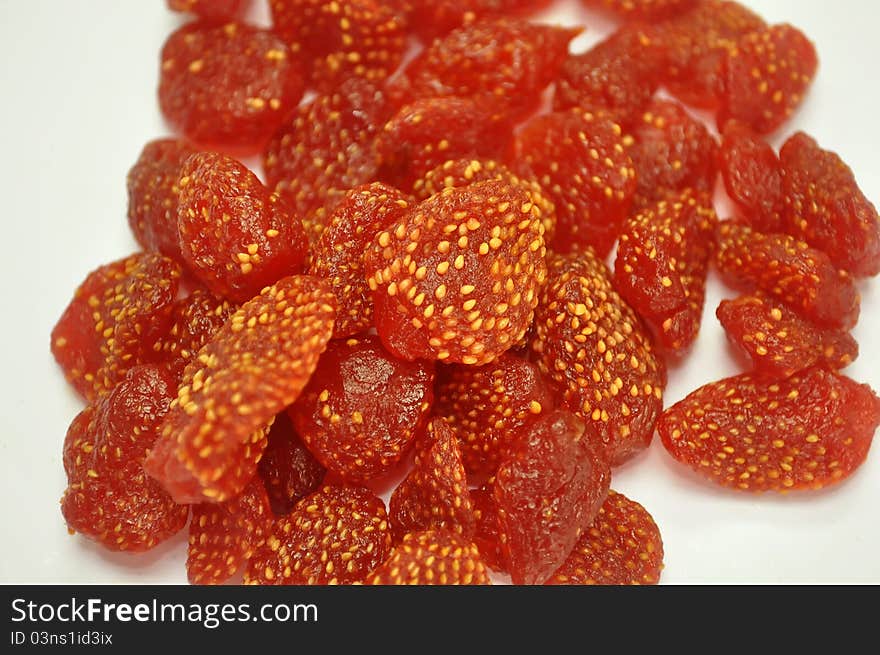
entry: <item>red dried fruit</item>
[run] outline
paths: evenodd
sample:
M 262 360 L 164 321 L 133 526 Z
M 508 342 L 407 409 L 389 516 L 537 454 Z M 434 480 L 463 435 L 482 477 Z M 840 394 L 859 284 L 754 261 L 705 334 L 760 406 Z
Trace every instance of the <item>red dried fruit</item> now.
M 729 53 L 735 50 L 740 38 L 751 32 L 763 29 L 766 25 L 760 17 L 739 3 L 725 0 L 700 0 L 693 9 L 657 25 L 661 42 L 666 52 L 664 78 L 664 84 L 671 93 L 690 106 L 715 110 L 721 102 L 724 86 L 724 64 Z
M 639 120 L 659 85 L 663 51 L 652 30 L 641 25 L 623 27 L 585 53 L 568 56 L 561 70 L 554 96 L 554 109 L 559 110 L 579 107 L 585 109 L 606 112 L 623 125 L 628 126 Z
M 178 212 L 178 182 L 182 165 L 195 151 L 183 142 L 175 139 L 160 139 L 146 144 L 138 160 L 129 172 L 127 179 L 129 224 L 136 239 L 145 250 L 155 251 L 182 263 L 177 222 Z
M 421 358 L 468 364 L 489 363 L 522 338 L 531 323 L 540 288 L 546 276 L 544 260 L 545 248 L 537 210 L 522 190 L 497 181 L 488 181 L 461 188 L 450 188 L 412 208 L 402 219 L 378 234 L 374 246 L 365 256 L 366 271 L 374 302 L 376 327 L 384 345 L 395 355 L 410 361 Z
M 500 465 L 493 487 L 498 509 L 499 530 L 508 567 L 514 584 L 541 584 L 564 562 L 584 529 L 593 521 L 609 490 L 610 474 L 607 462 L 589 446 L 584 423 L 568 411 L 556 410 L 540 418 Z
M 134 367 L 109 394 L 82 412 L 72 423 L 64 443 L 64 462 L 69 484 L 60 504 L 67 526 L 111 550 L 138 552 L 148 550 L 178 532 L 186 523 L 190 508 L 175 504 L 169 495 L 144 472 L 142 465 L 146 454 L 156 437 L 156 428 L 168 410 L 175 384 L 158 367 Z
M 250 3 L 250 0 L 167 0 L 168 8 L 173 11 L 194 14 L 203 18 L 210 19 L 223 19 L 235 17 L 241 15 Z
M 267 495 L 262 480 L 256 476 L 240 495 L 224 503 L 204 503 L 193 505 L 189 531 L 189 546 L 186 566 L 190 584 L 221 584 L 233 576 L 251 557 L 257 548 L 263 544 L 272 527 L 272 516 Z
M 656 420 L 662 410 L 662 390 L 666 379 L 663 364 L 654 351 L 650 337 L 631 307 L 614 291 L 608 268 L 588 249 L 578 255 L 548 257 L 548 279 L 535 314 L 535 332 L 531 345 L 534 359 L 543 373 L 556 383 L 562 393 L 563 402 L 590 425 L 588 436 L 595 432 L 599 442 L 594 447 L 603 449 L 612 465 L 620 464 L 647 447 L 653 435 Z
M 729 221 L 719 223 L 717 233 L 718 247 L 716 263 L 724 281 L 733 287 L 748 293 L 758 289 L 781 301 L 800 315 L 826 327 L 848 330 L 855 326 L 859 316 L 860 296 L 850 275 L 834 266 L 827 255 L 790 236 L 781 234 L 763 234 Z
M 476 547 L 460 536 L 446 530 L 430 530 L 407 534 L 399 545 L 392 550 L 389 558 L 368 577 L 365 584 L 376 585 L 491 585 L 488 573 Z
M 584 4 L 590 7 L 602 8 L 625 20 L 632 20 L 655 21 L 666 19 L 690 9 L 697 4 L 698 0 L 581 0 Z
M 310 62 L 311 83 L 323 92 L 335 89 L 340 83 L 354 77 L 380 83 L 392 74 L 401 62 L 407 47 L 405 21 L 388 3 L 371 0 L 270 0 L 274 30 L 291 45 L 293 51 L 302 53 L 306 60 Z
M 803 133 L 796 133 L 784 144 L 780 152 L 783 175 L 782 183 L 785 202 L 784 221 L 785 231 L 826 252 L 834 264 L 858 277 L 874 276 L 880 273 L 880 218 L 874 206 L 863 194 L 852 171 L 836 153 L 821 149 L 814 139 Z
M 490 568 L 496 572 L 503 573 L 507 572 L 499 530 L 498 509 L 491 484 L 478 489 L 472 489 L 470 492 L 475 521 L 475 528 L 473 540 L 479 551 L 481 560 Z
M 373 242 L 377 233 L 399 219 L 410 207 L 408 197 L 396 189 L 379 182 L 354 188 L 347 193 L 331 212 L 328 223 L 313 249 L 309 270 L 310 274 L 329 280 L 339 303 L 339 309 L 334 329 L 334 338 L 342 338 L 358 334 L 373 326 L 373 306 L 364 271 L 364 253 Z
M 281 280 L 242 306 L 186 367 L 178 396 L 160 428 L 160 437 L 144 466 L 180 502 L 222 502 L 236 496 L 252 478 L 266 443 L 265 431 L 277 414 L 294 401 L 309 379 L 332 333 L 335 300 L 326 282 L 310 276 L 292 276 Z
M 318 489 L 324 479 L 326 470 L 310 452 L 296 433 L 287 412 L 277 415 L 268 435 L 268 444 L 259 463 L 258 471 L 263 480 L 273 513 L 280 517 L 290 513 L 297 501 Z
M 510 160 L 511 166 L 522 178 L 536 179 L 555 205 L 557 220 L 555 237 L 550 247 L 558 252 L 570 252 L 585 246 L 592 246 L 603 256 L 608 252 L 616 239 L 622 221 L 630 209 L 636 187 L 635 173 L 632 160 L 624 150 L 621 127 L 606 118 L 579 110 L 540 116 L 528 123 L 515 139 Z
M 292 118 L 278 130 L 267 145 L 263 160 L 268 187 L 279 193 L 303 221 L 310 239 L 314 242 L 326 223 L 326 215 L 348 190 L 373 181 L 379 167 L 374 143 L 387 118 L 387 102 L 383 93 L 365 81 L 352 79 L 327 95 L 320 95 L 311 102 L 299 108 Z
M 750 32 L 739 39 L 734 49 L 730 51 L 724 63 L 722 100 L 718 115 L 718 126 L 723 127 L 728 120 L 736 120 L 747 124 L 759 133 L 766 134 L 773 132 L 788 120 L 801 103 L 815 76 L 818 66 L 817 54 L 813 45 L 797 28 L 786 23 Z
M 440 97 L 420 99 L 401 108 L 387 124 L 377 142 L 377 151 L 382 163 L 380 175 L 395 186 L 406 191 L 413 189 L 416 182 L 433 169 L 450 159 L 469 157 L 497 158 L 508 145 L 512 134 L 509 122 L 467 98 Z
M 795 375 L 783 381 L 762 381 L 748 373 L 704 386 L 665 411 L 657 427 L 664 445 L 673 457 L 713 482 L 739 490 L 758 491 L 780 491 L 824 488 L 844 480 L 865 460 L 880 419 L 880 400 L 868 386 L 818 367 Z
M 644 203 L 663 199 L 669 193 L 690 188 L 700 191 L 713 192 L 717 175 L 717 141 L 702 123 L 695 119 L 679 103 L 663 100 L 653 100 L 633 130 L 634 143 L 629 149 L 636 172 L 638 199 Z
M 393 546 L 383 501 L 367 489 L 349 486 L 327 485 L 318 491 L 300 501 L 289 516 L 277 520 L 264 545 L 258 549 L 250 559 L 244 574 L 244 584 L 277 585 L 314 585 L 347 584 L 361 582 L 389 556 Z
M 460 27 L 432 43 L 413 60 L 393 83 L 397 94 L 411 101 L 416 99 L 455 96 L 470 99 L 513 120 L 522 119 L 539 107 L 542 92 L 557 76 L 568 51 L 568 44 L 581 30 L 577 28 L 535 24 L 514 18 L 482 21 Z
M 773 148 L 749 127 L 731 120 L 724 128 L 719 157 L 719 166 L 727 192 L 738 208 L 742 218 L 748 225 L 761 232 L 782 232 L 783 197 L 781 164 Z
M 348 483 L 366 483 L 391 471 L 408 452 L 415 437 L 425 428 L 433 399 L 433 364 L 429 362 L 404 362 L 388 354 L 377 336 L 368 335 L 355 339 L 332 341 L 321 357 L 309 383 L 289 410 L 295 428 L 308 448 L 326 468 Z
M 429 423 L 427 433 L 417 442 L 414 467 L 391 495 L 389 506 L 392 533 L 397 540 L 410 532 L 433 529 L 446 529 L 470 539 L 474 532 L 475 520 L 460 448 L 454 433 L 440 418 Z
M 629 217 L 625 222 L 618 247 L 614 273 L 614 287 L 651 327 L 660 345 L 672 354 L 682 354 L 696 340 L 702 319 L 707 272 L 714 248 L 714 235 L 717 219 L 710 194 L 688 190 L 647 207 Z
M 302 271 L 308 250 L 308 243 L 301 224 L 284 201 L 276 194 L 270 193 L 247 168 L 232 158 L 216 153 L 199 153 L 189 158 L 181 169 L 178 224 L 182 254 L 190 268 L 209 289 L 217 295 L 238 302 L 243 302 L 253 297 L 264 287 L 283 277 Z
M 467 472 L 481 475 L 493 475 L 506 449 L 530 429 L 531 424 L 543 413 L 554 407 L 553 392 L 535 365 L 506 352 L 494 362 L 483 366 L 448 365 L 439 368 L 434 413 L 443 419 L 452 429 L 460 443 L 463 463 Z
M 414 184 L 413 192 L 417 200 L 425 200 L 447 188 L 468 186 L 485 180 L 496 180 L 504 182 L 511 186 L 519 187 L 528 194 L 531 201 L 540 212 L 543 226 L 545 242 L 552 240 L 556 225 L 555 206 L 536 181 L 518 177 L 505 165 L 495 160 L 465 158 L 449 160 L 429 172 Z
M 304 84 L 300 65 L 280 38 L 273 33 L 236 22 L 224 24 L 196 21 L 184 25 L 170 36 L 162 49 L 159 94 L 160 108 L 167 119 L 184 133 L 188 139 L 206 146 L 231 149 L 241 153 L 258 152 L 268 138 L 297 105 L 303 94 Z
M 79 287 L 51 334 L 51 350 L 67 379 L 81 395 L 90 401 L 110 391 L 132 367 L 153 360 L 152 344 L 167 331 L 175 298 L 177 294 L 180 268 L 173 262 L 157 253 L 138 254 L 107 264 L 92 272 Z
M 170 327 L 153 346 L 158 361 L 164 364 L 175 379 L 180 379 L 186 366 L 196 354 L 226 322 L 236 308 L 225 300 L 220 300 L 205 290 L 197 289 L 187 297 L 176 302 L 172 310 Z
M 822 363 L 832 369 L 845 368 L 858 357 L 858 343 L 847 333 L 839 330 L 825 329 L 803 319 L 780 303 L 761 295 L 722 301 L 717 309 L 716 314 L 731 341 L 745 352 L 753 363 L 756 373 L 775 378 L 786 378 L 817 363 Z
M 659 529 L 650 514 L 638 503 L 617 492 L 611 490 L 594 521 L 581 537 L 566 561 L 553 575 L 547 584 L 558 585 L 653 585 L 658 584 L 663 566 L 664 549 Z
M 442 36 L 463 25 L 467 25 L 479 19 L 519 15 L 535 12 L 550 3 L 550 0 L 392 0 L 407 15 L 410 29 L 414 31 L 427 43 L 431 43 L 434 38 Z

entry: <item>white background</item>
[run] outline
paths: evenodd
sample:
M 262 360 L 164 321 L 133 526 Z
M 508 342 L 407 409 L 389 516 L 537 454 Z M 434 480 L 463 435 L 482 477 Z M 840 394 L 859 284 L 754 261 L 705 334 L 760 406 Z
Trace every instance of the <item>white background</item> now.
M 180 21 L 164 9 L 163 0 L 0 0 L 0 258 L 2 361 L 0 368 L 0 485 L 0 582 L 83 583 L 185 582 L 185 534 L 145 555 L 110 554 L 80 537 L 68 535 L 57 504 L 65 486 L 61 460 L 62 441 L 69 422 L 82 407 L 49 354 L 49 332 L 80 282 L 94 267 L 131 253 L 136 247 L 126 224 L 125 176 L 146 141 L 168 133 L 157 110 L 156 93 L 159 51 L 165 38 Z M 704 483 L 668 457 L 657 440 L 649 451 L 614 474 L 613 486 L 646 505 L 662 530 L 666 553 L 664 583 L 880 583 L 880 530 L 877 507 L 880 496 L 880 447 L 876 447 L 858 474 L 835 490 L 797 495 L 740 495 Z M 870 0 L 749 0 L 749 5 L 771 22 L 788 21 L 800 27 L 816 42 L 822 64 L 818 79 L 802 111 L 787 129 L 805 129 L 851 164 L 867 196 L 880 202 L 880 100 L 876 68 L 880 59 L 880 4 Z M 701 384 L 737 372 L 713 312 L 722 297 L 734 295 L 711 278 L 705 321 L 699 342 L 684 366 L 672 371 L 665 399 L 671 404 Z M 847 373 L 880 389 L 880 281 L 862 283 L 862 319 L 855 331 L 862 355 Z M 569 23 L 587 23 L 590 31 L 576 43 L 582 48 L 598 39 L 609 24 L 581 11 L 576 0 L 558 3 L 546 16 Z

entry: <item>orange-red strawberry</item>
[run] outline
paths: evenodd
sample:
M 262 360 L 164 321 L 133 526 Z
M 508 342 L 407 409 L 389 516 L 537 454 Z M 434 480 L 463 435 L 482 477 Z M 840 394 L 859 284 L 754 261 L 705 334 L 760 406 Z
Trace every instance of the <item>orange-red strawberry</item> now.
M 709 194 L 688 189 L 646 207 L 630 216 L 625 222 L 618 246 L 614 274 L 615 288 L 651 327 L 660 345 L 670 353 L 679 354 L 687 350 L 698 336 L 702 318 L 707 272 L 714 249 L 714 234 L 717 218 Z
M 186 523 L 190 508 L 177 504 L 143 469 L 144 458 L 157 436 L 157 428 L 166 414 L 174 392 L 174 381 L 161 369 L 149 365 L 132 368 L 120 383 L 108 394 L 77 416 L 66 435 L 64 446 L 64 463 L 69 483 L 61 502 L 61 509 L 69 528 L 99 543 L 107 549 L 138 552 L 150 549 L 178 532 Z
M 525 435 L 534 421 L 543 413 L 552 410 L 554 403 L 552 388 L 535 365 L 507 352 L 494 362 L 483 366 L 450 365 L 439 367 L 434 414 L 443 418 L 452 429 L 460 443 L 463 464 L 468 472 L 480 475 L 493 475 L 506 448 Z
M 592 522 L 608 493 L 610 474 L 607 461 L 589 445 L 585 430 L 592 428 L 567 411 L 557 410 L 541 418 L 501 463 L 493 487 L 497 507 L 500 538 L 506 562 L 514 584 L 539 584 L 545 582 L 564 561 L 587 526 Z
M 260 477 L 256 475 L 239 496 L 223 503 L 201 503 L 193 506 L 189 530 L 189 542 L 187 562 L 188 579 L 193 584 L 221 584 L 234 575 L 250 559 L 256 548 L 262 545 L 271 527 L 272 514 L 264 485 Z
M 474 515 L 458 441 L 446 423 L 440 419 L 435 419 L 428 427 L 427 432 L 417 444 L 414 467 L 394 491 L 390 499 L 389 510 L 393 533 L 399 539 L 409 532 L 439 528 L 448 529 L 470 540 L 474 531 Z
M 369 576 L 365 584 L 378 585 L 491 585 L 488 573 L 476 547 L 455 533 L 440 529 L 407 534 L 399 545 L 394 548 L 389 558 Z
M 273 513 L 279 517 L 290 513 L 297 501 L 315 491 L 321 485 L 327 471 L 309 451 L 295 431 L 288 414 L 284 412 L 276 416 L 268 435 L 268 444 L 259 463 L 259 475 L 263 480 Z
M 449 188 L 415 206 L 398 221 L 379 233 L 365 258 L 368 281 L 373 294 L 376 328 L 385 346 L 395 355 L 407 360 L 432 359 L 471 365 L 491 362 L 521 339 L 530 325 L 546 273 L 543 229 L 538 211 L 522 189 L 492 180 L 465 187 Z
M 858 357 L 858 345 L 854 338 L 844 331 L 824 328 L 802 318 L 779 302 L 760 294 L 723 301 L 718 307 L 716 313 L 730 340 L 750 358 L 757 373 L 776 378 L 786 378 L 817 363 L 822 363 L 832 369 L 845 368 Z
M 564 563 L 551 577 L 547 584 L 560 585 L 653 585 L 658 583 L 663 566 L 663 545 L 659 529 L 650 514 L 638 503 L 612 490 L 609 494 L 589 528 L 585 531 Z
M 152 345 L 168 331 L 178 287 L 180 267 L 171 260 L 156 253 L 140 253 L 105 265 L 92 272 L 79 287 L 52 332 L 51 350 L 67 379 L 82 396 L 91 401 L 109 392 L 133 366 L 153 361 Z
M 256 176 L 236 160 L 216 153 L 198 153 L 187 160 L 182 167 L 179 183 L 178 226 L 182 256 L 196 276 L 216 295 L 237 302 L 244 302 L 260 292 L 262 288 L 288 275 L 302 272 L 308 250 L 306 235 L 298 218 L 281 198 L 264 187 Z
M 145 463 L 148 472 L 162 483 L 178 502 L 221 502 L 236 496 L 252 478 L 266 444 L 265 431 L 276 415 L 295 400 L 308 381 L 332 333 L 336 301 L 327 282 L 310 276 L 293 276 L 282 279 L 242 306 L 201 350 L 186 368 L 177 396 L 160 428 L 160 436 Z
M 367 489 L 352 486 L 326 485 L 313 494 L 302 499 L 288 516 L 277 520 L 265 542 L 249 560 L 244 576 L 244 584 L 279 585 L 314 585 L 347 584 L 361 582 L 389 556 L 393 545 L 383 501 Z
M 389 473 L 409 452 L 414 441 L 427 425 L 432 404 L 434 371 L 433 363 L 424 361 L 407 362 L 397 359 L 387 352 L 376 335 L 365 335 L 359 338 L 332 341 L 322 355 L 308 384 L 289 411 L 295 428 L 308 448 L 327 469 L 346 482 L 363 484 Z
M 531 349 L 540 370 L 553 381 L 561 392 L 563 404 L 593 426 L 588 432 L 596 438 L 595 446 L 604 452 L 613 465 L 619 464 L 646 448 L 652 438 L 656 420 L 662 410 L 662 392 L 665 381 L 664 364 L 653 349 L 651 337 L 633 310 L 614 290 L 607 267 L 590 249 L 578 255 L 550 256 L 548 283 L 544 286 L 536 314 Z
M 860 310 L 860 296 L 851 276 L 835 267 L 825 253 L 809 246 L 804 242 L 783 234 L 762 234 L 747 227 L 726 220 L 718 225 L 716 264 L 725 282 L 748 293 L 758 289 L 781 301 L 800 315 L 823 326 L 848 330 L 856 324 Z
M 864 462 L 880 420 L 880 400 L 869 387 L 817 366 L 782 381 L 768 381 L 746 374 L 708 384 L 666 410 L 658 423 L 658 432 L 667 451 L 676 459 L 717 484 L 745 491 L 781 491 L 823 488 L 840 482 L 848 477 Z

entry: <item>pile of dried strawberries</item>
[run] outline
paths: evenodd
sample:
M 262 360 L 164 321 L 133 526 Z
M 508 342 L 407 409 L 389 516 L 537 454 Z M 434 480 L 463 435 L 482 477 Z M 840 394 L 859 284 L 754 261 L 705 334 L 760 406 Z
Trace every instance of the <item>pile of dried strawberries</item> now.
M 812 42 L 791 25 L 770 25 L 737 2 L 717 0 L 583 0 L 620 18 L 620 29 L 585 54 L 568 54 L 578 30 L 525 22 L 546 0 L 271 0 L 273 30 L 240 23 L 247 0 L 167 0 L 170 7 L 196 16 L 169 37 L 161 53 L 160 107 L 181 137 L 148 143 L 128 176 L 129 223 L 144 251 L 100 267 L 83 281 L 52 333 L 51 350 L 71 384 L 91 404 L 72 421 L 63 446 L 69 484 L 60 504 L 69 528 L 113 550 L 146 551 L 189 525 L 188 575 L 193 583 L 222 583 L 243 571 L 244 582 L 262 584 L 397 583 L 488 584 L 488 568 L 526 584 L 657 583 L 664 552 L 658 528 L 641 505 L 609 489 L 612 469 L 646 448 L 657 430 L 668 453 L 716 483 L 748 491 L 816 489 L 842 481 L 864 461 L 880 417 L 880 398 L 838 372 L 858 356 L 850 331 L 860 314 L 855 279 L 880 273 L 880 221 L 845 162 L 804 133 L 793 135 L 777 154 L 766 141 L 802 103 L 819 65 Z M 707 270 L 713 262 L 725 280 L 744 294 L 718 307 L 717 318 L 752 362 L 752 371 L 708 385 L 663 410 L 666 362 L 685 356 L 701 329 Z M 712 196 L 720 172 L 737 216 L 719 222 Z M 680 102 L 717 113 L 720 139 L 686 111 Z M 233 156 L 262 154 L 265 184 Z M 400 478 L 387 507 L 378 495 Z M 417 39 L 423 49 L 398 71 Z M 547 88 L 554 88 L 551 110 L 541 106 Z M 613 273 L 603 262 L 617 242 Z

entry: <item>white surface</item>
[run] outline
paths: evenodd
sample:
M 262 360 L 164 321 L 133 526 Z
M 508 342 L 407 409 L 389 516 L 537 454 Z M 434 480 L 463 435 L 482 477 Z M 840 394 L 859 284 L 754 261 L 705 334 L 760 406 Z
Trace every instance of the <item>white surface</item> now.
M 0 163 L 0 223 L 5 244 L 2 260 L 3 342 L 0 460 L 3 464 L 0 582 L 83 583 L 185 582 L 183 535 L 146 556 L 114 555 L 67 533 L 57 504 L 65 485 L 60 447 L 68 425 L 82 406 L 51 359 L 48 334 L 78 284 L 94 267 L 135 250 L 126 222 L 125 174 L 146 141 L 166 133 L 155 101 L 159 47 L 179 20 L 166 11 L 162 0 L 80 0 L 0 0 L 0 131 L 3 157 Z M 880 499 L 880 446 L 853 478 L 835 490 L 789 497 L 740 495 L 704 483 L 668 457 L 657 440 L 648 452 L 615 474 L 613 486 L 646 505 L 662 530 L 666 553 L 664 583 L 880 583 L 878 503 Z M 870 0 L 751 0 L 749 4 L 771 22 L 788 21 L 800 27 L 816 42 L 823 65 L 806 105 L 788 129 L 805 129 L 851 164 L 868 197 L 880 202 L 880 165 L 877 109 L 880 99 L 873 68 L 880 59 L 880 5 Z M 676 401 L 701 384 L 736 372 L 713 312 L 721 297 L 733 295 L 711 279 L 703 332 L 689 360 L 671 373 L 666 402 Z M 862 355 L 847 373 L 880 389 L 880 280 L 863 284 L 862 320 L 855 331 Z M 608 23 L 592 19 L 572 0 L 559 3 L 547 16 L 571 23 L 589 22 L 590 32 L 578 41 L 582 47 L 597 40 Z

